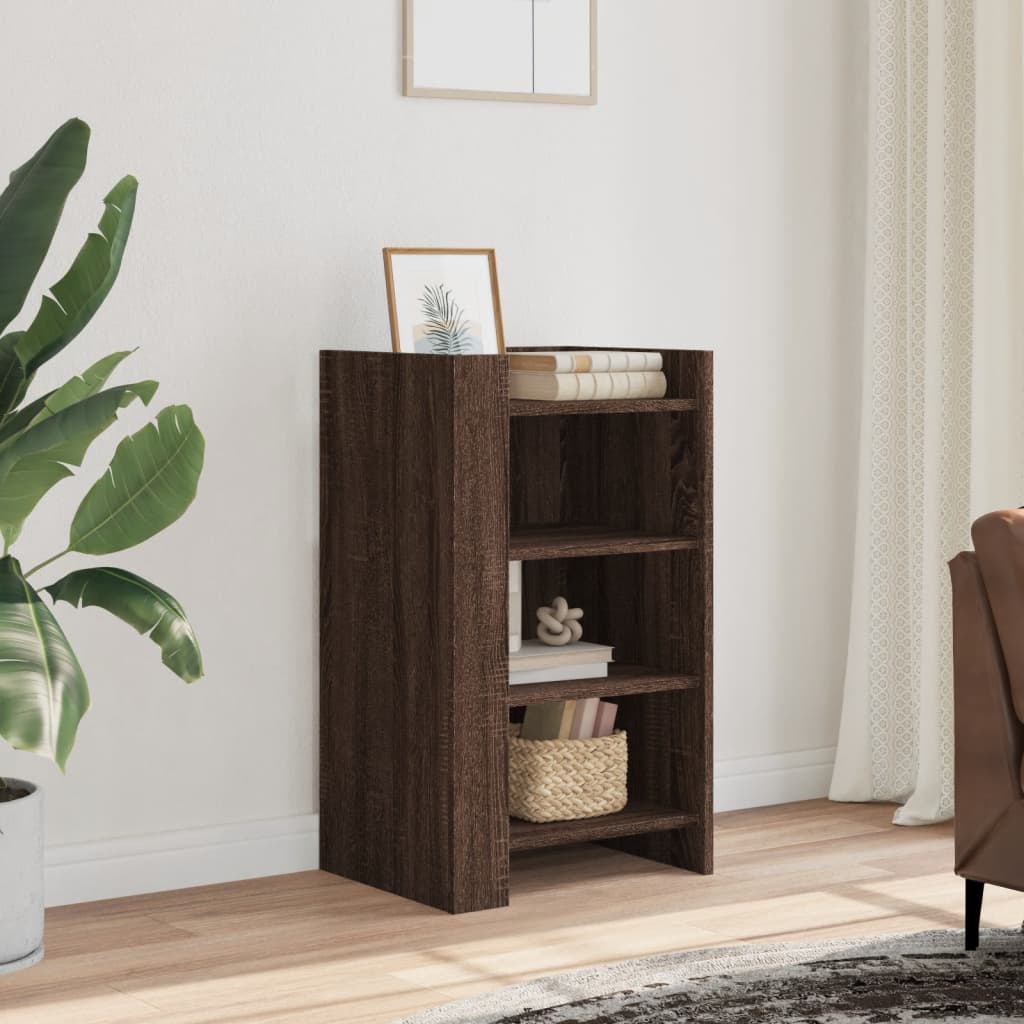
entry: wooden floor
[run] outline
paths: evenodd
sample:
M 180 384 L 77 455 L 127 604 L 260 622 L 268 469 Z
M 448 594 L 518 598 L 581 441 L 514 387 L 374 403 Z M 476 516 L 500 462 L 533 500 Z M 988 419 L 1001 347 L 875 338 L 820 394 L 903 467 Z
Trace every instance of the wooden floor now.
M 122 1024 L 153 1021 L 169 1024 L 253 1024 L 260 1022 L 386 1022 L 421 1008 L 551 973 L 630 957 L 731 943 L 961 927 L 962 884 L 953 876 L 951 827 L 894 828 L 889 807 L 813 802 L 720 815 L 717 820 L 715 877 L 694 876 L 597 847 L 574 847 L 523 854 L 514 859 L 510 908 L 453 917 L 330 875 L 314 872 L 57 909 L 47 914 L 47 957 L 40 966 L 0 980 L 0 1020 L 5 1024 Z M 994 888 L 986 895 L 984 925 L 1016 927 L 1024 914 L 1024 896 Z

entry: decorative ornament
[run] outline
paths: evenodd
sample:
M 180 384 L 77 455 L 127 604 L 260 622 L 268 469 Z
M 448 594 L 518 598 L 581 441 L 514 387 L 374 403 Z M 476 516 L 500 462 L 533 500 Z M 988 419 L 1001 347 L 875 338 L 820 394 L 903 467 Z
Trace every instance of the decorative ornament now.
M 579 621 L 584 614 L 581 608 L 569 608 L 567 600 L 559 595 L 552 602 L 551 606 L 544 606 L 536 609 L 537 622 L 536 635 L 543 643 L 553 646 L 562 646 L 579 641 L 582 636 L 582 628 Z

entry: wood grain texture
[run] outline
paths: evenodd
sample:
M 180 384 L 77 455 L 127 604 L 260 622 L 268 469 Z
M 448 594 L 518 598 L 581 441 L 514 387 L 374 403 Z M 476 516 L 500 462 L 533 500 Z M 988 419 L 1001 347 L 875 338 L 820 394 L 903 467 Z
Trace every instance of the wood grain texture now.
M 45 961 L 29 970 L 0 978 L 0 1019 L 6 1024 L 386 1024 L 422 1009 L 539 977 L 632 958 L 744 942 L 782 942 L 963 927 L 963 881 L 953 873 L 953 822 L 918 828 L 894 827 L 892 805 L 843 804 L 818 801 L 717 815 L 716 874 L 705 878 L 593 844 L 538 849 L 512 857 L 512 903 L 507 907 L 454 917 L 334 875 L 310 872 L 47 910 Z M 1021 895 L 989 886 L 981 921 L 984 927 L 1019 927 Z
M 515 851 L 607 839 L 613 837 L 672 830 L 692 825 L 698 821 L 696 816 L 650 802 L 631 800 L 623 810 L 614 814 L 572 821 L 537 823 L 513 820 L 510 833 L 511 849 Z
M 452 571 L 446 582 L 453 595 L 453 624 L 454 679 L 451 730 L 454 752 L 451 775 L 454 791 L 451 830 L 455 852 L 452 910 L 456 913 L 507 904 L 509 860 L 507 685 L 508 673 L 508 478 L 507 359 L 476 360 L 454 357 L 454 507 Z
M 563 415 L 579 416 L 630 413 L 649 413 L 695 411 L 698 407 L 697 400 L 690 398 L 665 398 L 661 399 L 622 399 L 591 401 L 550 401 L 511 399 L 509 403 L 510 417 L 529 417 Z
M 507 652 L 506 379 L 503 360 L 345 352 L 321 353 L 321 867 L 454 913 L 507 904 Z
M 508 545 L 509 558 L 520 560 L 584 557 L 607 555 L 692 549 L 699 545 L 697 540 L 665 534 L 659 534 L 623 529 L 615 530 L 599 527 L 560 526 L 556 527 L 519 528 L 512 533 Z
M 507 810 L 507 721 L 528 703 L 584 695 L 618 700 L 620 725 L 629 733 L 629 787 L 633 809 L 593 827 L 547 830 L 545 843 L 590 838 L 613 841 L 641 856 L 702 872 L 711 871 L 711 356 L 700 352 L 663 352 L 669 403 L 581 415 L 576 411 L 510 417 L 506 357 L 453 357 L 334 352 L 322 353 L 321 530 L 321 865 L 326 869 L 456 913 L 507 904 L 509 844 L 525 842 L 521 828 L 512 841 Z M 586 609 L 585 636 L 614 646 L 617 663 L 608 679 L 532 685 L 516 696 L 507 685 L 507 559 L 523 559 L 527 633 L 532 609 L 560 593 Z
M 623 695 L 697 688 L 702 683 L 697 676 L 670 673 L 622 662 L 617 662 L 609 665 L 609 677 L 509 685 L 509 706 L 516 707 L 553 701 L 597 697 L 610 700 Z
M 637 661 L 700 675 L 703 685 L 692 690 L 627 698 L 621 711 L 630 739 L 630 796 L 675 806 L 697 815 L 699 825 L 673 832 L 631 837 L 612 842 L 627 852 L 702 873 L 713 871 L 712 808 L 713 804 L 712 605 L 713 517 L 712 496 L 712 354 L 695 352 L 664 353 L 671 388 L 697 395 L 701 407 L 698 415 L 673 417 L 671 425 L 671 517 L 674 530 L 699 536 L 702 542 L 696 550 L 648 559 L 638 586 L 645 611 L 638 623 L 637 635 L 640 646 Z

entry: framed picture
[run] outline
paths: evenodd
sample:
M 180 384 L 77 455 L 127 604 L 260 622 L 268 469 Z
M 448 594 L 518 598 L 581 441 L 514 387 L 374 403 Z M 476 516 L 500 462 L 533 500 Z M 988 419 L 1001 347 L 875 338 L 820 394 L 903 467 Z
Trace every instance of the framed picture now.
M 597 0 L 404 0 L 403 92 L 407 96 L 459 99 L 505 100 L 581 104 L 597 103 Z
M 494 249 L 437 249 L 385 248 L 384 259 L 392 341 L 394 352 L 437 354 L 501 354 L 505 352 Z

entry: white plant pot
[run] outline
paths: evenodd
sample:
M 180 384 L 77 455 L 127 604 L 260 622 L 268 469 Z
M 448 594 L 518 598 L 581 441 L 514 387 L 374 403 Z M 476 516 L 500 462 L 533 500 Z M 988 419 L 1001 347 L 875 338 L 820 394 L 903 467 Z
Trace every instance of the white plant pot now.
M 44 917 L 43 882 L 43 804 L 41 792 L 33 783 L 7 778 L 9 786 L 30 790 L 29 795 L 9 802 L 0 802 L 0 973 L 31 965 L 41 959 Z

